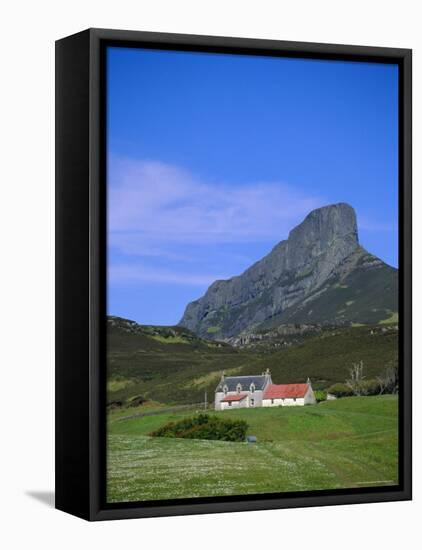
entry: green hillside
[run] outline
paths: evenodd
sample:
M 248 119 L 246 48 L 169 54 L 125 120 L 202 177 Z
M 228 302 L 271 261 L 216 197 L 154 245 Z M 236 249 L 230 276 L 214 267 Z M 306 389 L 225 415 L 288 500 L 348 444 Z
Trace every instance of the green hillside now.
M 348 370 L 353 362 L 364 360 L 366 378 L 372 378 L 381 373 L 397 359 L 398 340 L 396 325 L 386 325 L 325 329 L 298 341 L 280 336 L 280 342 L 268 339 L 268 347 L 263 343 L 258 350 L 236 348 L 224 343 L 200 339 L 183 327 L 160 327 L 142 326 L 127 320 L 111 318 L 108 324 L 108 403 L 118 406 L 137 405 L 140 398 L 168 404 L 201 403 L 207 390 L 209 402 L 213 400 L 214 391 L 223 370 L 228 374 L 255 374 L 270 369 L 274 383 L 302 382 L 310 377 L 315 388 L 326 388 L 335 382 L 343 382 L 348 375 Z
M 111 318 L 108 323 L 107 342 L 107 358 L 108 402 L 121 402 L 128 404 L 131 398 L 140 396 L 164 403 L 189 403 L 203 399 L 205 387 L 214 388 L 223 370 L 235 373 L 251 359 L 251 354 L 239 351 L 227 344 L 202 340 L 186 329 L 177 326 L 173 327 L 144 326 L 119 318 Z
M 315 388 L 320 389 L 326 388 L 336 382 L 344 382 L 349 375 L 349 370 L 352 364 L 362 360 L 364 364 L 364 371 L 366 378 L 371 379 L 382 373 L 387 365 L 391 365 L 397 361 L 398 351 L 398 332 L 395 326 L 383 327 L 364 326 L 360 327 L 329 329 L 325 330 L 318 336 L 312 337 L 297 345 L 292 346 L 264 357 L 260 363 L 263 369 L 270 368 L 272 375 L 273 381 L 288 383 L 303 381 L 310 377 Z

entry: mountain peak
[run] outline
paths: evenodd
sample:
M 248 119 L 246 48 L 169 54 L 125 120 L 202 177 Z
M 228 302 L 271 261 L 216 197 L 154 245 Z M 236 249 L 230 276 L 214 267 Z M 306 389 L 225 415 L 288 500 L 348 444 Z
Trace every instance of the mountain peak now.
M 222 339 L 234 336 L 245 330 L 259 325 L 272 318 L 282 318 L 291 307 L 299 308 L 313 300 L 320 294 L 325 292 L 336 276 L 336 272 L 346 259 L 355 255 L 360 251 L 355 210 L 345 202 L 322 207 L 311 211 L 301 223 L 290 231 L 288 239 L 277 244 L 269 254 L 254 264 L 242 274 L 227 280 L 214 282 L 201 299 L 188 304 L 180 324 L 204 337 L 218 339 Z M 350 262 L 351 270 L 362 269 Z M 376 270 L 379 263 L 369 262 Z
M 314 239 L 320 242 L 322 247 L 330 244 L 334 239 L 341 238 L 349 238 L 354 241 L 356 246 L 358 245 L 358 236 L 356 214 L 353 208 L 346 203 L 339 203 L 322 207 L 311 211 L 306 217 L 303 222 L 290 231 L 289 236 L 289 241 L 306 240 Z
M 354 209 L 346 203 L 339 203 L 322 207 L 311 211 L 301 223 L 290 231 L 287 242 L 288 246 L 287 254 L 288 268 L 293 269 L 298 267 L 319 255 L 331 249 L 332 260 L 328 259 L 331 265 L 333 258 L 337 263 L 355 250 L 359 246 L 356 216 Z

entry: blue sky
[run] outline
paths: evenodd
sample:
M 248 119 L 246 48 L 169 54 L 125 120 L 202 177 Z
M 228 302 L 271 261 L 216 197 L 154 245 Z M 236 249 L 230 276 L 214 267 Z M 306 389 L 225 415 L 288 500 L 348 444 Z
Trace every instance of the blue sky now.
M 397 267 L 398 149 L 398 71 L 396 66 L 366 63 L 272 58 L 118 48 L 108 48 L 107 59 L 108 249 L 108 313 L 132 319 L 145 324 L 174 324 L 179 321 L 188 302 L 200 297 L 214 280 L 239 274 L 262 257 L 313 209 L 330 203 L 347 202 L 357 210 L 360 244 L 389 264 Z

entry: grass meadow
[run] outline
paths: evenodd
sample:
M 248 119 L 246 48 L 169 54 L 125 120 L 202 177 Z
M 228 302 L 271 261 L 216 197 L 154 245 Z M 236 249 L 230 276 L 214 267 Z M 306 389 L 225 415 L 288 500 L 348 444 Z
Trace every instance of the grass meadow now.
M 394 485 L 398 483 L 398 396 L 381 396 L 344 398 L 308 407 L 243 409 L 210 413 L 226 417 L 244 419 L 249 424 L 248 435 L 255 435 L 258 440 L 255 444 L 169 438 L 149 437 L 149 433 L 167 423 L 194 414 L 190 411 L 157 414 L 152 416 L 127 417 L 121 412 L 110 411 L 108 420 L 107 499 L 109 503 L 169 499 L 252 494 Z

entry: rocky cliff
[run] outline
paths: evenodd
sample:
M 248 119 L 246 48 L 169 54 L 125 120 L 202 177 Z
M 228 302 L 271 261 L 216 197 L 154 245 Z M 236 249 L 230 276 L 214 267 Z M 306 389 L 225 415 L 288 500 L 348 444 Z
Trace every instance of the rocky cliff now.
M 203 297 L 189 304 L 179 324 L 201 336 L 211 339 L 226 339 L 260 327 L 276 326 L 285 323 L 320 323 L 324 324 L 377 323 L 393 318 L 397 311 L 397 271 L 366 251 L 359 245 L 356 216 L 353 208 L 345 203 L 340 203 L 313 210 L 303 222 L 292 230 L 287 239 L 276 245 L 270 253 L 239 276 L 214 282 Z

